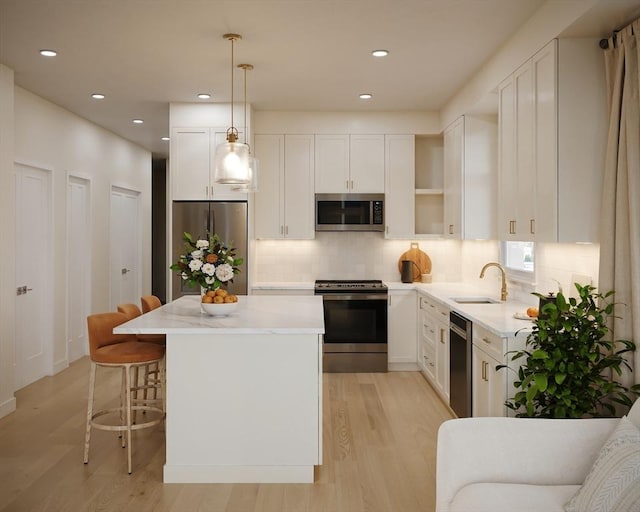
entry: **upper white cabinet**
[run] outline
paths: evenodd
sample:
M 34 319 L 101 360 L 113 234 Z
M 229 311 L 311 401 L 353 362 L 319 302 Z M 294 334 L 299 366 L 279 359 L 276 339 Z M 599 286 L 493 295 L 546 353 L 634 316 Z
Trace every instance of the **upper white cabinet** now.
M 498 218 L 500 238 L 504 240 L 529 240 L 549 242 L 594 242 L 598 240 L 600 197 L 606 141 L 607 120 L 606 93 L 603 59 L 596 40 L 589 39 L 561 39 L 552 41 L 503 82 L 499 87 L 500 202 Z
M 234 191 L 232 185 L 217 184 L 214 180 L 215 172 L 213 165 L 216 146 L 226 140 L 226 131 L 215 128 L 172 128 L 170 150 L 171 200 L 205 200 L 246 199 L 246 192 Z
M 313 178 L 314 172 L 314 135 L 284 135 L 256 134 L 254 142 L 255 155 L 260 161 L 259 187 L 254 196 L 254 227 L 256 239 L 313 239 L 315 235 Z
M 385 135 L 385 237 L 406 239 L 415 237 L 415 197 L 414 193 L 415 179 L 415 135 Z
M 364 134 L 366 135 L 350 135 L 350 192 L 365 193 L 385 193 L 385 136 L 377 134 L 373 135 Z
M 385 144 L 383 135 L 350 135 L 346 134 L 332 135 L 315 135 L 315 193 L 384 193 L 384 167 L 385 163 L 384 154 Z
M 467 115 L 458 119 L 444 131 L 444 237 L 454 239 L 495 239 L 496 235 L 497 165 L 497 117 L 489 115 Z

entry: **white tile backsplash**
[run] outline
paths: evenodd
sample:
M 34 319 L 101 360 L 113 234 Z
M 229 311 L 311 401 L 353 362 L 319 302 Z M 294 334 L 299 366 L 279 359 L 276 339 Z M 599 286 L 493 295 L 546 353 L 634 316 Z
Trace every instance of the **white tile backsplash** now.
M 253 281 L 257 283 L 273 282 L 310 283 L 317 279 L 380 279 L 391 282 L 400 282 L 398 262 L 402 253 L 409 249 L 411 242 L 417 241 L 421 250 L 428 254 L 432 262 L 433 282 L 456 282 L 461 281 L 473 283 L 483 292 L 498 295 L 500 288 L 500 273 L 495 269 L 489 269 L 482 280 L 478 276 L 485 262 L 499 261 L 499 241 L 409 240 L 386 240 L 382 233 L 334 232 L 317 232 L 315 240 L 260 240 L 255 243 L 255 275 Z M 537 243 L 536 248 L 536 282 L 534 286 L 509 282 L 509 298 L 532 304 L 537 303 L 537 298 L 531 295 L 532 290 L 544 293 L 558 290 L 558 285 L 554 279 L 560 282 L 564 291 L 568 296 L 573 286 L 571 280 L 574 275 L 589 276 L 597 286 L 599 258 L 599 245 Z

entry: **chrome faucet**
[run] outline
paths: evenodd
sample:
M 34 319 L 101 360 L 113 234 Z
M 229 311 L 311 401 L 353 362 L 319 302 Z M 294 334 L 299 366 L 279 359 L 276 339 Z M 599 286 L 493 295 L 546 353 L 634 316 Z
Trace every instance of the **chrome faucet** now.
M 491 262 L 484 265 L 480 273 L 480 278 L 484 278 L 485 271 L 488 267 L 495 266 L 500 270 L 501 274 L 501 301 L 506 301 L 507 295 L 508 295 L 506 281 L 506 274 L 504 269 L 499 263 Z

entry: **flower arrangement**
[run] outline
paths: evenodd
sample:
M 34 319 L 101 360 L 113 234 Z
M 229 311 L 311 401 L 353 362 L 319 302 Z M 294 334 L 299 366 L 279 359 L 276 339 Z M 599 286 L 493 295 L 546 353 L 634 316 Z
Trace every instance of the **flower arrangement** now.
M 232 282 L 234 275 L 240 272 L 239 266 L 243 263 L 243 259 L 236 256 L 234 247 L 230 247 L 220 240 L 217 234 L 209 235 L 207 239 L 199 239 L 194 241 L 190 233 L 184 232 L 183 237 L 186 253 L 179 257 L 179 261 L 171 265 L 170 269 L 180 273 L 182 279 L 192 286 L 199 286 L 207 291 L 215 290 Z

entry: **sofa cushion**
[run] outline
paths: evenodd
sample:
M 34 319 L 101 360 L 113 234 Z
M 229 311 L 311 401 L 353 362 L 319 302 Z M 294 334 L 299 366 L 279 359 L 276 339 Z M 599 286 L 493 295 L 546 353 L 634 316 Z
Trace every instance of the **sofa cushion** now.
M 456 495 L 450 506 L 450 512 L 563 512 L 563 506 L 570 497 L 574 495 L 580 486 L 576 485 L 538 485 L 503 483 L 474 483 L 463 487 Z
M 565 506 L 566 512 L 638 512 L 640 508 L 640 431 L 627 417 L 623 417 L 614 431 L 602 447 L 590 472 L 587 476 L 584 483 L 573 498 Z

